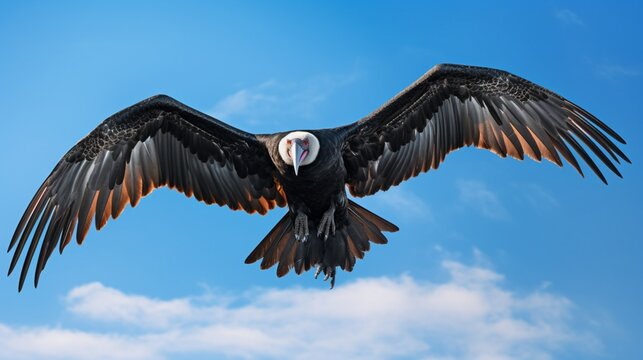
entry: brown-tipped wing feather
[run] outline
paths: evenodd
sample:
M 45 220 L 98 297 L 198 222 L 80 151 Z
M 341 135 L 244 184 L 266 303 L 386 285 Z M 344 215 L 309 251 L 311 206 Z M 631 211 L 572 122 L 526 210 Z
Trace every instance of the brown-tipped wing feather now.
M 472 146 L 488 149 L 503 157 L 507 155 L 523 160 L 525 154 L 536 160 L 544 158 L 562 166 L 561 155 L 583 175 L 581 169 L 570 147 L 583 159 L 604 183 L 605 178 L 582 144 L 616 174 L 621 176 L 613 162 L 620 163 L 619 159 L 630 161 L 607 135 L 621 143 L 626 143 L 619 135 L 595 117 L 575 104 L 552 92 L 515 75 L 495 69 L 456 65 L 437 65 L 409 87 L 367 117 L 343 129 L 347 135 L 343 151 L 343 155 L 349 177 L 347 182 L 351 193 L 356 196 L 366 196 L 388 188 L 439 165 L 448 153 L 465 146 Z
M 156 96 L 141 102 L 110 117 L 72 148 L 61 160 L 36 193 L 19 223 L 9 246 L 9 251 L 15 248 L 9 272 L 13 271 L 32 233 L 20 276 L 19 289 L 22 287 L 31 262 L 42 237 L 36 268 L 35 283 L 37 287 L 39 275 L 56 246 L 62 251 L 76 230 L 77 243 L 81 243 L 86 235 L 93 217 L 98 230 L 105 225 L 109 217 L 117 218 L 128 202 L 134 207 L 141 198 L 156 188 L 166 185 L 204 202 L 263 214 L 277 205 L 284 206 L 286 201 L 279 185 L 274 182 L 273 165 L 265 148 L 252 134 L 243 132 L 186 106 L 166 96 Z

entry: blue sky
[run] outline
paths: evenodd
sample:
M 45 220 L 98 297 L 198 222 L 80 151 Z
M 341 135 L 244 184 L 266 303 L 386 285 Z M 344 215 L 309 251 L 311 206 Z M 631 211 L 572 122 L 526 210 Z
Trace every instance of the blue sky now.
M 507 1 L 493 6 L 471 2 L 446 4 L 363 2 L 209 4 L 204 2 L 105 3 L 101 4 L 24 2 L 0 2 L 0 103 L 2 122 L 0 236 L 7 246 L 15 226 L 33 193 L 65 152 L 109 114 L 161 92 L 245 130 L 262 133 L 299 128 L 333 127 L 360 119 L 415 80 L 436 63 L 448 62 L 495 67 L 513 72 L 562 94 L 604 120 L 629 142 L 623 149 L 634 162 L 621 168 L 624 179 L 609 175 L 607 187 L 594 177 L 580 178 L 570 166 L 503 159 L 483 150 L 466 149 L 452 153 L 438 171 L 431 171 L 390 191 L 357 201 L 401 227 L 386 246 L 374 246 L 352 273 L 339 273 L 335 290 L 308 274 L 277 279 L 273 269 L 261 272 L 257 265 L 242 264 L 246 256 L 284 213 L 280 208 L 263 217 L 202 204 L 167 189 L 158 190 L 99 232 L 92 230 L 85 243 L 52 257 L 37 289 L 28 286 L 18 295 L 16 276 L 0 280 L 0 358 L 258 358 L 311 357 L 470 359 L 480 358 L 633 359 L 640 355 L 643 330 L 643 271 L 642 180 L 643 109 L 639 85 L 643 78 L 643 10 L 633 2 L 546 1 L 530 6 Z M 10 255 L 0 256 L 0 268 L 8 268 Z

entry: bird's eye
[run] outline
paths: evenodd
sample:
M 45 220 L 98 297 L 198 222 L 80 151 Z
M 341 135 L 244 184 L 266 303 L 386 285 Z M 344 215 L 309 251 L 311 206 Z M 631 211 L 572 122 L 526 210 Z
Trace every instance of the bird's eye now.
M 308 139 L 304 139 L 303 142 L 304 145 L 308 145 L 309 142 Z
M 288 139 L 287 138 L 287 143 L 289 146 L 292 142 L 292 140 Z

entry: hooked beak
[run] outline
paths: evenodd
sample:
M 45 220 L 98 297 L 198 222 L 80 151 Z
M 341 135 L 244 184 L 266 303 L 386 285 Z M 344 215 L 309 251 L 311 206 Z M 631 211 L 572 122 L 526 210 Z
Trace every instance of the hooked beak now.
M 294 170 L 296 177 L 298 174 L 298 170 L 300 165 L 308 154 L 308 150 L 303 148 L 300 143 L 299 141 L 295 141 L 291 149 L 294 150 L 291 152 L 293 163 Z

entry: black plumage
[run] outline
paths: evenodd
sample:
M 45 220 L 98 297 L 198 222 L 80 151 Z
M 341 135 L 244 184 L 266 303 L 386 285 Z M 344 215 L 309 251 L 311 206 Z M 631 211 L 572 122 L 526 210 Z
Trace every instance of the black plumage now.
M 9 272 L 13 271 L 26 248 L 19 284 L 21 290 L 33 257 L 38 253 L 35 269 L 35 286 L 55 247 L 61 252 L 76 232 L 76 241 L 81 244 L 93 220 L 99 230 L 110 217 L 117 218 L 128 203 L 132 206 L 154 189 L 166 185 L 206 203 L 263 214 L 277 206 L 289 206 L 286 214 L 246 259 L 247 264 L 262 259 L 261 268 L 266 269 L 278 263 L 277 274 L 283 277 L 293 266 L 297 274 L 316 266 L 334 281 L 336 267 L 349 271 L 370 247 L 369 242 L 384 244 L 387 240 L 382 231 L 398 231 L 396 226 L 347 199 L 346 186 L 354 197 L 371 195 L 438 166 L 450 152 L 465 146 L 486 148 L 503 157 L 546 159 L 562 166 L 562 157 L 583 175 L 574 151 L 604 183 L 608 182 L 591 154 L 620 177 L 616 164 L 630 161 L 614 142 L 626 143 L 617 133 L 587 111 L 553 92 L 507 72 L 486 68 L 456 65 L 438 65 L 377 110 L 356 123 L 334 129 L 308 130 L 298 139 L 290 132 L 262 135 L 246 133 L 163 95 L 152 97 L 119 112 L 107 119 L 66 153 L 36 193 L 19 222 L 8 249 L 14 251 Z M 295 144 L 313 161 L 307 164 L 292 163 Z M 308 138 L 319 142 L 308 146 Z M 280 148 L 287 138 L 287 149 Z

